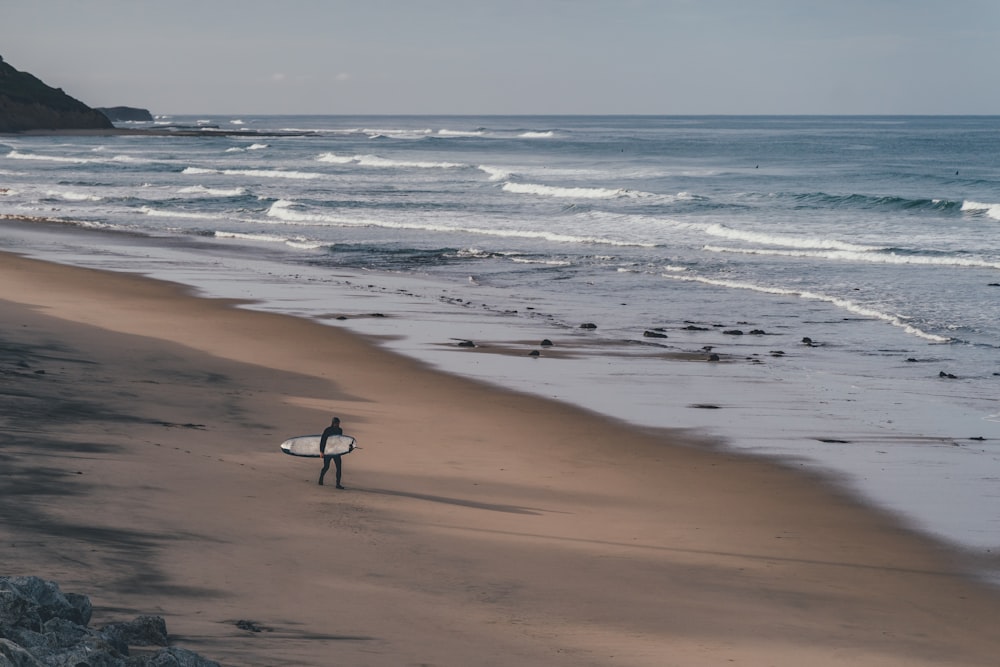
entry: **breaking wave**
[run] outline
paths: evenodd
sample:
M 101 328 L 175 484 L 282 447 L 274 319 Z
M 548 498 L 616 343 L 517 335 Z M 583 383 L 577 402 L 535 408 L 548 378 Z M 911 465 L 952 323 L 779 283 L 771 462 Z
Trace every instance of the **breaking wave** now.
M 486 134 L 485 130 L 460 131 L 444 129 L 440 129 L 437 134 L 442 137 L 480 137 Z
M 227 189 L 210 188 L 199 185 L 181 188 L 178 192 L 181 194 L 190 194 L 207 196 L 212 197 L 238 197 L 247 194 L 247 190 L 242 187 Z
M 269 148 L 268 144 L 255 143 L 248 146 L 242 147 L 231 147 L 226 150 L 226 152 L 242 152 L 260 150 L 264 149 Z
M 51 190 L 46 193 L 48 197 L 77 202 L 84 201 L 102 201 L 105 197 L 72 191 L 53 191 Z
M 524 183 L 505 182 L 502 187 L 503 191 L 519 194 L 526 194 L 542 196 L 571 198 L 606 199 L 636 195 L 630 191 L 625 189 L 594 188 L 582 187 L 563 187 Z
M 155 209 L 147 206 L 139 207 L 140 212 L 151 217 L 191 219 L 219 219 L 225 216 L 204 213 L 176 211 L 171 211 Z
M 628 247 L 655 247 L 655 244 L 536 230 L 469 227 L 454 225 L 393 221 L 381 219 L 347 217 L 306 211 L 298 208 L 296 203 L 286 200 L 278 200 L 272 204 L 266 216 L 288 223 L 322 226 L 369 227 L 412 230 L 447 233 L 462 233 L 500 238 L 539 239 L 558 243 L 589 244 Z
M 212 234 L 215 238 L 241 240 L 270 243 L 278 243 L 286 245 L 290 247 L 302 249 L 317 249 L 329 245 L 312 241 L 299 237 L 286 237 L 277 235 L 265 234 L 256 234 L 235 232 L 219 231 L 214 231 Z
M 772 234 L 734 229 L 720 224 L 711 224 L 704 228 L 705 233 L 718 237 L 768 245 L 775 245 L 796 248 L 829 249 L 850 252 L 868 252 L 884 250 L 883 247 L 855 244 L 832 239 L 823 239 L 786 235 Z
M 909 210 L 958 211 L 962 208 L 961 202 L 942 199 L 926 198 L 910 198 L 895 196 L 883 196 L 860 194 L 832 195 L 823 192 L 790 195 L 792 199 L 804 207 L 831 208 L 851 208 L 874 209 Z
M 228 169 L 219 170 L 196 167 L 187 167 L 181 172 L 185 174 L 215 174 L 272 178 L 283 178 L 305 180 L 324 178 L 324 174 L 313 172 L 307 172 L 284 170 Z
M 971 201 L 962 202 L 961 211 L 966 212 L 980 213 L 984 214 L 988 217 L 996 220 L 1000 220 L 1000 204 L 983 203 Z
M 746 290 L 768 294 L 797 297 L 803 299 L 828 303 L 859 316 L 881 320 L 901 329 L 912 335 L 937 343 L 952 342 L 951 338 L 928 333 L 908 323 L 903 316 L 887 313 L 841 298 L 803 290 L 763 286 L 750 283 L 665 273 L 661 277 L 684 282 L 694 282 L 724 288 Z
M 705 246 L 704 250 L 711 252 L 751 255 L 792 257 L 889 264 L 933 265 L 977 268 L 1000 269 L 1000 262 L 991 262 L 983 260 L 950 256 L 931 256 L 916 254 L 901 254 L 888 250 L 862 252 L 846 250 L 795 250 L 731 248 L 716 246 Z
M 414 161 L 393 160 L 374 155 L 366 155 L 342 156 L 331 153 L 326 153 L 316 157 L 317 161 L 339 164 L 357 164 L 361 166 L 381 168 L 391 168 L 442 169 L 469 168 L 466 164 L 450 162 Z

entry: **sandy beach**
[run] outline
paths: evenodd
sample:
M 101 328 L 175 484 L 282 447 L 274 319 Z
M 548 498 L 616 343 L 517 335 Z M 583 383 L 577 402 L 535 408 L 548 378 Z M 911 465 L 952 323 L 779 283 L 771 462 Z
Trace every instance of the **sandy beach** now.
M 146 612 L 163 616 L 176 644 L 228 665 L 923 665 L 995 665 L 1000 651 L 1000 593 L 975 580 L 963 555 L 900 528 L 889 515 L 865 507 L 825 480 L 764 460 L 729 453 L 689 432 L 641 430 L 564 405 L 448 376 L 327 324 L 240 309 L 228 301 L 197 298 L 179 286 L 134 276 L 73 268 L 2 254 L 0 258 L 0 470 L 0 573 L 55 579 L 64 590 L 91 595 L 96 625 Z M 316 484 L 320 462 L 282 455 L 277 445 L 287 437 L 320 431 L 335 414 L 362 448 L 344 458 L 344 491 Z M 259 632 L 236 627 L 249 620 Z

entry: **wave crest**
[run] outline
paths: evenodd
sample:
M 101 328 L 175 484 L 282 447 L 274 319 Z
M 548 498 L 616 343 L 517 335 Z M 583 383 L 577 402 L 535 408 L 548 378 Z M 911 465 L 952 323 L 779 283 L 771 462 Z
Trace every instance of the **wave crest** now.
M 895 314 L 887 313 L 841 298 L 809 291 L 763 286 L 750 283 L 685 275 L 667 274 L 661 274 L 665 278 L 686 282 L 694 282 L 731 289 L 737 289 L 753 291 L 761 293 L 796 297 L 808 300 L 825 302 L 860 316 L 881 320 L 900 328 L 912 335 L 937 343 L 943 343 L 952 342 L 952 338 L 937 335 L 926 332 L 908 323 L 904 317 Z
M 310 212 L 292 200 L 278 200 L 272 204 L 266 215 L 286 223 L 321 226 L 368 227 L 450 233 L 464 233 L 499 238 L 539 239 L 559 243 L 629 247 L 655 247 L 656 244 L 538 230 L 471 227 L 464 226 L 418 222 L 404 222 L 381 219 L 357 218 Z
M 1000 269 L 1000 263 L 976 259 L 948 256 L 931 256 L 916 254 L 902 254 L 886 249 L 876 252 L 864 252 L 845 250 L 795 250 L 732 248 L 706 245 L 703 249 L 710 252 L 751 255 L 795 257 L 887 264 L 931 265 L 976 268 Z
M 984 214 L 988 217 L 996 220 L 1000 220 L 1000 204 L 983 203 L 972 201 L 966 201 L 962 203 L 961 211 L 966 212 L 980 213 Z

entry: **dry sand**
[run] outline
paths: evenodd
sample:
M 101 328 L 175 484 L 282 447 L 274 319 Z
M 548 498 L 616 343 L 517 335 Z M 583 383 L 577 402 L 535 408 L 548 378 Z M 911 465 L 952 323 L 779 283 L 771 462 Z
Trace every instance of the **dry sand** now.
M 861 505 L 820 479 L 769 462 L 720 451 L 686 433 L 641 431 L 577 409 L 444 375 L 329 325 L 240 309 L 225 301 L 195 298 L 178 286 L 131 276 L 65 267 L 0 253 L 0 574 L 35 574 L 93 598 L 96 624 L 149 612 L 164 616 L 176 643 L 228 665 L 637 665 L 995 665 L 1000 659 L 1000 595 L 968 577 L 960 555 L 899 528 L 891 518 Z M 288 436 L 320 431 L 335 413 L 363 448 L 344 458 L 346 491 L 316 485 L 320 461 L 281 455 L 276 445 Z M 253 621 L 262 632 L 239 629 L 237 620 Z

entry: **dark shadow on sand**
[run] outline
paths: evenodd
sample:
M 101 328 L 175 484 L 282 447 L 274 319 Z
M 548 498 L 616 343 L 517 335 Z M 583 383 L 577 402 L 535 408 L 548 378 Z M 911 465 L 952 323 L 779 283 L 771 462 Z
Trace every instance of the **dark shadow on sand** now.
M 545 513 L 541 510 L 531 508 L 508 505 L 484 503 L 465 499 L 418 493 L 381 489 L 351 487 L 356 491 L 373 494 L 408 498 L 477 509 L 506 513 L 538 516 Z

